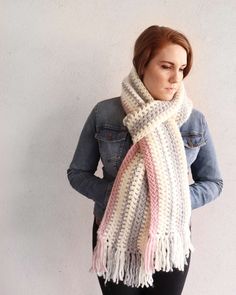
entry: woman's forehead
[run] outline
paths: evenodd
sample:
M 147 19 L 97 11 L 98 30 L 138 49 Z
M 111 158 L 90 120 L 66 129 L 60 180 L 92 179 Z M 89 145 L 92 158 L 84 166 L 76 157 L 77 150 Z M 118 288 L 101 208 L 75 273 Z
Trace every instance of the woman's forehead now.
M 155 56 L 155 58 L 159 61 L 168 62 L 171 64 L 175 64 L 186 65 L 187 63 L 187 53 L 185 49 L 181 46 L 176 44 L 170 44 L 172 45 L 168 45 L 160 49 Z

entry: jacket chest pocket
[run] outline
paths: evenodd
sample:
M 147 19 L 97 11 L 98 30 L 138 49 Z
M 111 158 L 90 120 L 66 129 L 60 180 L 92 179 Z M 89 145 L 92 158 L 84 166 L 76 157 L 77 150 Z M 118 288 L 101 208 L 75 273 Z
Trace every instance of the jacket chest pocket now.
M 198 154 L 201 146 L 205 145 L 206 143 L 205 139 L 202 133 L 190 132 L 188 133 L 182 133 L 182 138 L 184 143 L 185 151 L 187 159 L 188 165 L 190 167 L 192 163 L 196 160 Z
M 105 168 L 108 172 L 112 174 L 116 174 L 124 157 L 124 156 L 128 149 L 128 143 L 126 139 L 127 139 L 128 131 L 115 129 L 113 128 L 102 128 L 98 130 L 99 131 L 95 134 L 95 138 L 98 140 L 100 156 L 101 156 L 101 160 Z

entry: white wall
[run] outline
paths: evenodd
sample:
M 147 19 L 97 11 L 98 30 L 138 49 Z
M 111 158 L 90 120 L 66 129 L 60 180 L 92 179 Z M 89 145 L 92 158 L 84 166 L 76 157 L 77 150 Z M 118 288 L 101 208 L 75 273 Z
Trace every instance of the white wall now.
M 191 0 L 175 1 L 158 0 L 148 1 L 132 0 L 126 1 L 106 0 L 92 1 L 68 0 L 17 1 L 1 1 L 0 109 L 1 127 L 1 164 L 0 227 L 1 240 L 0 245 L 0 292 L 4 295 L 96 295 L 101 294 L 96 276 L 88 272 L 91 262 L 92 239 L 93 203 L 72 189 L 66 177 L 66 170 L 71 160 L 84 122 L 92 107 L 100 100 L 120 95 L 121 81 L 130 69 L 134 41 L 145 28 L 153 24 L 169 26 L 185 33 L 192 44 L 194 52 L 194 66 L 185 83 L 189 95 L 196 105 L 206 116 L 215 144 L 225 186 L 221 197 L 216 201 L 193 212 L 193 241 L 195 249 L 183 294 L 199 295 L 234 294 L 236 290 L 235 249 L 235 203 L 235 164 L 236 122 L 235 109 L 236 39 L 235 35 L 236 19 L 236 4 L 234 0 L 195 1 Z

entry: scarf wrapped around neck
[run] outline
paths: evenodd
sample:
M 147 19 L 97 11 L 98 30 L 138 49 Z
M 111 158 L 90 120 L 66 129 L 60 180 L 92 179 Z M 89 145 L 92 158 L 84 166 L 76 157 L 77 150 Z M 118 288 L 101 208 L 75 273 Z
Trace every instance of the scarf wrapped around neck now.
M 121 281 L 128 286 L 136 287 L 153 286 L 152 274 L 156 271 L 171 271 L 175 268 L 183 271 L 190 253 L 194 248 L 191 242 L 190 222 L 191 216 L 191 204 L 189 187 L 187 162 L 183 142 L 179 128 L 190 116 L 192 109 L 192 103 L 186 94 L 183 81 L 172 99 L 168 101 L 156 100 L 152 97 L 140 79 L 133 66 L 130 73 L 122 82 L 121 102 L 126 115 L 122 122 L 128 129 L 131 135 L 133 143 L 122 162 L 114 182 L 104 215 L 97 233 L 97 243 L 93 253 L 92 266 L 90 270 L 105 278 L 105 283 L 111 280 L 117 283 Z

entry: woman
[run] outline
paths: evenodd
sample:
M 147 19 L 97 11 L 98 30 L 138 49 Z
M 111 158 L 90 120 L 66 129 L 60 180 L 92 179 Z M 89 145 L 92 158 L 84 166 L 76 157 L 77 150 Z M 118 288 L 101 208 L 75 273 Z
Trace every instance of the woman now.
M 93 232 L 93 258 L 91 271 L 96 271 L 103 294 L 135 294 L 166 294 L 176 295 L 182 293 L 189 267 L 191 253 L 194 249 L 191 240 L 191 211 L 215 199 L 222 191 L 223 183 L 220 173 L 213 144 L 204 115 L 193 107 L 192 102 L 186 94 L 183 81 L 190 71 L 192 64 L 192 51 L 190 43 L 184 35 L 167 27 L 151 26 L 140 35 L 135 44 L 133 62 L 133 66 L 128 76 L 123 80 L 121 96 L 101 101 L 95 105 L 87 120 L 81 133 L 78 145 L 67 173 L 72 187 L 85 196 L 95 201 Z M 94 175 L 100 158 L 102 162 L 104 175 L 102 179 Z M 190 169 L 194 183 L 190 184 L 188 178 Z

